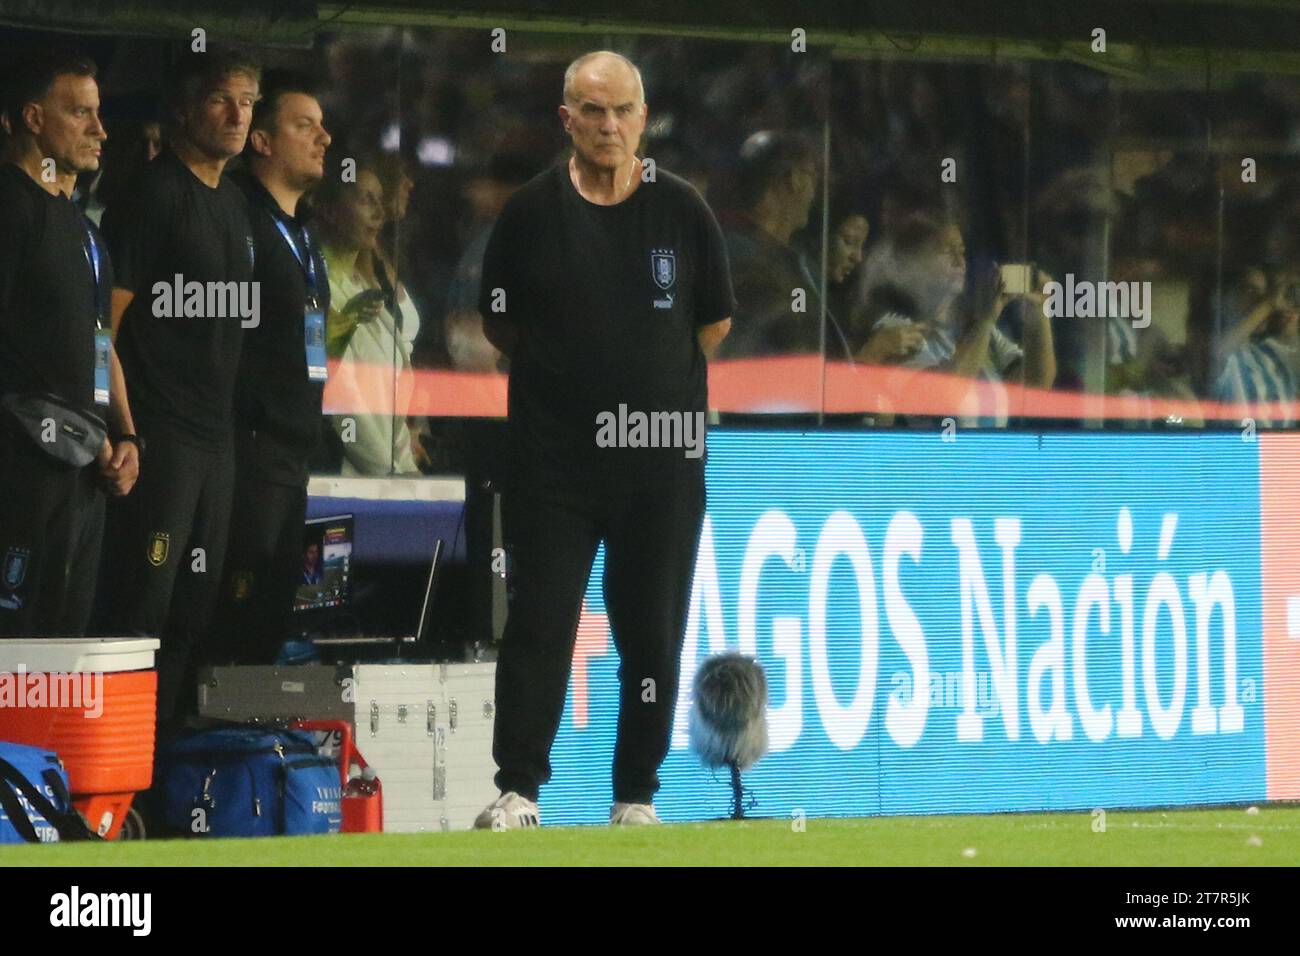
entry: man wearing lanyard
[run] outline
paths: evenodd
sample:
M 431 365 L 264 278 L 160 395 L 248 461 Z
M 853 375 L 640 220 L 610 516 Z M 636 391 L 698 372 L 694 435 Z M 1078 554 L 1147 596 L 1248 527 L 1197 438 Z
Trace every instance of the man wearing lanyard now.
M 116 272 L 112 311 L 115 335 L 140 432 L 146 441 L 140 484 L 129 498 L 109 509 L 106 556 L 111 625 L 119 632 L 158 636 L 158 722 L 161 733 L 173 732 L 193 708 L 193 669 L 197 664 L 196 646 L 209 634 L 224 562 L 234 484 L 233 397 L 244 332 L 257 325 L 258 315 L 244 316 L 244 306 L 257 302 L 258 288 L 253 281 L 253 244 L 245 199 L 236 186 L 221 179 L 228 160 L 243 151 L 260 80 L 260 67 L 245 58 L 211 48 L 182 60 L 168 85 L 169 148 L 153 160 L 106 211 L 102 223 Z
M 138 476 L 143 440 L 134 432 L 123 373 L 113 343 L 111 319 L 111 297 L 113 277 L 107 246 L 96 225 L 83 215 L 86 238 L 84 246 L 85 258 L 92 270 L 95 295 L 95 403 L 100 408 L 109 403 L 113 456 L 106 467 L 82 470 L 80 485 L 81 499 L 80 522 L 75 531 L 72 553 L 67 569 L 68 579 L 60 636 L 81 637 L 86 633 L 94 611 L 106 522 L 106 492 L 116 498 L 125 496 L 133 487 Z M 59 190 L 69 199 L 73 198 L 77 176 L 70 173 L 59 177 Z
M 331 140 L 323 125 L 321 107 L 307 85 L 272 76 L 254 111 L 245 157 L 248 171 L 231 175 L 247 196 L 256 256 L 255 278 L 262 290 L 262 322 L 246 333 L 236 391 L 236 488 L 225 577 L 208 657 L 214 662 L 272 663 L 288 628 L 293 596 L 301 570 L 308 464 L 321 433 L 322 393 L 326 376 L 324 319 L 329 307 L 329 285 L 325 264 L 310 233 L 297 214 L 300 199 L 323 178 L 325 151 Z
M 112 495 L 126 495 L 134 484 L 140 464 L 121 372 L 107 329 L 111 265 L 96 232 L 69 198 L 78 173 L 96 171 L 105 134 L 98 116 L 99 98 L 93 61 L 67 52 L 34 49 L 6 78 L 0 121 L 9 138 L 0 176 L 0 205 L 7 217 L 0 234 L 0 392 L 5 406 L 0 418 L 0 636 L 74 636 L 84 630 L 94 588 L 102 523 L 101 483 Z M 104 438 L 93 463 L 80 467 L 66 460 L 68 428 L 83 433 L 107 411 L 115 430 Z M 59 436 L 43 427 L 58 414 Z

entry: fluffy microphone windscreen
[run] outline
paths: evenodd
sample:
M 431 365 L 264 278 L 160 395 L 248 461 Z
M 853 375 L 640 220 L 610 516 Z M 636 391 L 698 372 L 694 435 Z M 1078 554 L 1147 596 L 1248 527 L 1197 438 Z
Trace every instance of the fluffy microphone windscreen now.
M 692 749 L 707 766 L 727 766 L 734 764 L 742 771 L 757 762 L 768 749 L 768 735 L 766 722 L 767 684 L 764 671 L 756 661 L 742 654 L 730 653 L 709 657 L 698 669 L 694 682 L 694 699 L 690 713 L 689 728 Z

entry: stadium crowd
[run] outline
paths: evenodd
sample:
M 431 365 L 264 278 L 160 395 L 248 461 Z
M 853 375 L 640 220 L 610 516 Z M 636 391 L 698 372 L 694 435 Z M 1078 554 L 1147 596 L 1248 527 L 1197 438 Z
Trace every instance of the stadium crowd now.
M 1241 77 L 1209 94 L 1194 77 L 1141 85 L 1068 63 L 915 62 L 908 59 L 836 60 L 777 47 L 646 37 L 630 44 L 653 92 L 643 153 L 692 182 L 708 199 L 724 225 L 741 311 L 719 359 L 803 355 L 871 367 L 897 365 L 970 377 L 979 384 L 953 412 L 966 425 L 1079 426 L 1086 418 L 1082 399 L 1070 417 L 1035 407 L 1038 390 L 1135 398 L 1105 424 L 1119 427 L 1239 425 L 1239 418 L 1198 411 L 1201 403 L 1258 404 L 1260 427 L 1286 427 L 1297 419 L 1296 220 L 1300 212 L 1300 170 L 1294 156 L 1300 89 L 1282 77 Z M 553 112 L 547 80 L 567 62 L 575 45 L 556 42 L 504 57 L 451 31 L 393 30 L 329 37 L 312 53 L 290 56 L 294 68 L 319 75 L 322 107 L 334 138 L 330 161 L 356 156 L 379 235 L 340 295 L 391 286 L 403 319 L 372 308 L 375 326 L 337 308 L 330 316 L 331 357 L 388 365 L 390 373 L 338 391 L 332 410 L 359 412 L 369 424 L 366 439 L 319 460 L 316 468 L 360 474 L 458 470 L 465 456 L 463 423 L 402 412 L 438 411 L 413 388 L 411 370 L 505 371 L 508 365 L 485 338 L 474 305 L 486 236 L 505 198 L 564 151 L 564 137 L 536 119 Z M 999 294 L 993 263 L 1034 263 L 1035 294 L 1049 281 L 1150 283 L 1150 325 L 1122 316 L 1042 320 L 1041 297 Z M 141 121 L 150 79 L 124 79 L 121 100 L 134 109 L 110 135 L 102 175 L 82 193 L 92 214 L 159 145 L 157 126 Z M 866 408 L 841 422 L 918 426 L 935 418 Z M 326 209 L 354 202 L 345 188 L 318 198 Z M 1161 399 L 1181 401 L 1181 416 L 1152 410 Z M 1243 158 L 1256 162 L 1254 181 L 1243 181 Z M 763 407 L 762 379 L 756 379 L 753 405 Z M 377 403 L 359 387 L 389 392 Z
M 919 62 L 904 55 L 855 62 L 765 45 L 645 37 L 626 43 L 643 70 L 651 107 L 640 154 L 691 183 L 718 213 L 739 304 L 718 365 L 805 356 L 832 368 L 938 372 L 972 383 L 948 413 L 964 426 L 1240 427 L 1243 409 L 1262 427 L 1290 427 L 1300 420 L 1300 163 L 1300 84 L 1281 77 L 1239 76 L 1206 90 L 1196 78 L 1168 76 L 1144 84 L 1067 63 Z M 390 29 L 323 36 L 311 50 L 280 50 L 230 63 L 249 82 L 237 110 L 259 109 L 225 132 L 228 156 L 205 171 L 210 188 L 265 199 L 249 182 L 258 178 L 258 130 L 277 120 L 281 87 L 311 106 L 317 174 L 293 179 L 295 201 L 279 208 L 310 240 L 321 267 L 307 298 L 320 312 L 324 360 L 333 369 L 323 417 L 311 391 L 297 396 L 296 447 L 310 450 L 285 481 L 297 488 L 307 471 L 375 475 L 474 470 L 476 425 L 439 413 L 465 378 L 427 373 L 505 373 L 509 360 L 488 340 L 478 308 L 484 253 L 497 215 L 514 192 L 568 152 L 554 113 L 555 78 L 582 43 L 578 38 L 517 38 L 511 56 L 465 41 L 465 31 Z M 112 258 L 112 321 L 144 312 L 143 286 L 159 232 L 159 203 L 204 203 L 155 182 L 196 135 L 183 118 L 208 74 L 159 72 L 178 58 L 158 40 L 108 40 L 72 72 L 102 94 L 95 162 L 60 181 Z M 200 445 L 215 433 L 209 399 L 235 388 L 236 406 L 275 421 L 284 392 L 249 403 L 250 360 L 237 385 L 238 347 L 224 339 L 169 370 L 170 353 L 127 334 L 127 390 L 154 427 L 189 429 Z M 1145 306 L 1125 314 L 1048 314 L 1046 289 L 1067 282 L 1143 286 Z M 910 407 L 905 376 L 902 390 L 876 408 L 877 391 L 865 387 L 854 413 L 829 416 L 836 425 L 929 427 L 941 416 Z M 22 58 L 12 57 L 6 96 L 9 163 L 36 148 L 18 121 L 33 88 Z M 192 474 L 187 521 L 220 525 L 223 514 L 204 511 L 206 481 L 241 480 L 186 461 L 175 467 Z M 748 375 L 748 412 L 767 408 L 765 389 L 780 376 Z M 132 434 L 130 409 L 113 406 L 112 431 Z M 1113 415 L 1087 403 L 1096 396 L 1129 398 Z M 1007 264 L 1025 265 L 1025 287 L 1007 288 Z M 146 600 L 154 617 L 164 613 L 163 589 Z M 115 452 L 114 466 L 133 468 L 130 448 Z

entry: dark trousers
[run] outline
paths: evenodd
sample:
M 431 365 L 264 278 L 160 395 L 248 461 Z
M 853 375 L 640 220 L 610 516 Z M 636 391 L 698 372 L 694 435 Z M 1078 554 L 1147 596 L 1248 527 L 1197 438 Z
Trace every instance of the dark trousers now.
M 165 729 L 195 707 L 193 687 L 198 661 L 195 651 L 208 634 L 221 579 L 229 527 L 234 479 L 234 461 L 232 448 L 200 448 L 168 428 L 149 423 L 136 422 L 148 445 L 141 457 L 140 479 L 130 495 L 110 503 L 105 548 L 107 602 L 110 626 L 119 633 L 137 633 L 160 638 L 160 648 L 156 658 L 158 677 L 158 723 Z
M 68 583 L 65 594 L 63 633 L 71 638 L 86 635 L 95 605 L 96 591 L 106 524 L 107 497 L 100 484 L 96 465 L 83 469 L 79 477 L 80 504 L 72 554 L 68 566 Z
M 56 462 L 13 425 L 0 419 L 0 637 L 78 637 L 86 622 L 78 617 L 89 606 L 94 592 L 99 546 L 87 555 L 79 550 L 94 532 L 95 464 L 79 469 Z
M 507 489 L 503 503 L 503 522 L 509 557 L 509 611 L 496 671 L 496 716 L 493 754 L 498 766 L 496 785 L 534 800 L 551 775 L 549 753 L 561 720 L 584 591 L 600 540 L 606 543 L 603 593 L 619 658 L 619 715 L 613 769 L 613 794 L 616 802 L 650 803 L 659 787 L 657 771 L 668 751 L 679 679 L 679 664 L 705 496 L 702 468 L 686 469 L 650 487 L 613 492 L 519 481 Z
M 273 664 L 291 627 L 292 605 L 297 583 L 301 578 L 307 496 L 305 486 L 291 486 L 269 482 L 241 464 L 237 472 L 234 510 L 224 575 L 211 640 L 204 654 L 209 663 Z

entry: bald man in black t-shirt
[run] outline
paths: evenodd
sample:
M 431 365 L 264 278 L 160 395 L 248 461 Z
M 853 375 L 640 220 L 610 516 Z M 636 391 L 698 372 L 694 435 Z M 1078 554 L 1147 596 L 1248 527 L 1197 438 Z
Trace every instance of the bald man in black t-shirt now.
M 569 162 L 550 168 L 515 193 L 500 216 L 486 250 L 479 306 L 490 341 L 510 358 L 509 417 L 514 463 L 503 501 L 511 596 L 507 625 L 497 665 L 494 752 L 500 796 L 475 822 L 478 827 L 505 828 L 539 825 L 538 790 L 550 777 L 549 753 L 562 713 L 583 594 L 598 545 L 606 543 L 605 597 L 620 662 L 620 700 L 610 823 L 659 823 L 653 804 L 658 769 L 668 751 L 691 580 L 704 508 L 704 421 L 707 410 L 707 357 L 727 333 L 735 306 L 720 228 L 700 195 L 682 179 L 660 168 L 651 179 L 635 153 L 648 115 L 638 70 L 622 56 L 602 51 L 579 58 L 567 70 L 560 116 L 575 148 Z

